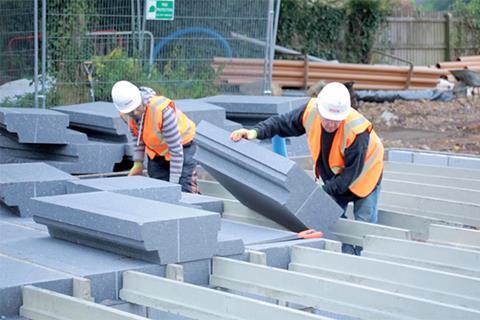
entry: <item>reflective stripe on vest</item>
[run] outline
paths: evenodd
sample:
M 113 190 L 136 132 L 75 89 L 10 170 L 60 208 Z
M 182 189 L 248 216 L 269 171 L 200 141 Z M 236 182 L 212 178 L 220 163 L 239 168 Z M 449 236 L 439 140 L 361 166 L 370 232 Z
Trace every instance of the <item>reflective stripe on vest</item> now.
M 163 110 L 171 105 L 171 100 L 167 98 L 155 96 L 150 101 L 150 105 L 147 105 L 147 112 L 145 122 L 145 128 L 143 136 L 143 139 L 147 147 L 146 151 L 149 157 L 152 159 L 157 155 L 161 156 L 165 156 L 166 160 L 170 160 L 170 154 L 161 129 L 163 126 Z M 192 141 L 195 135 L 195 124 L 179 110 L 172 105 L 177 121 L 177 125 L 183 145 Z
M 349 187 L 353 186 L 354 185 L 367 174 L 368 171 L 372 168 L 375 163 L 376 158 L 378 157 L 379 153 L 382 148 L 380 143 L 377 143 L 374 151 L 372 155 L 367 159 L 366 160 L 363 168 L 359 176 L 351 183 Z M 374 139 L 370 139 L 368 149 L 370 149 L 373 142 L 371 141 Z

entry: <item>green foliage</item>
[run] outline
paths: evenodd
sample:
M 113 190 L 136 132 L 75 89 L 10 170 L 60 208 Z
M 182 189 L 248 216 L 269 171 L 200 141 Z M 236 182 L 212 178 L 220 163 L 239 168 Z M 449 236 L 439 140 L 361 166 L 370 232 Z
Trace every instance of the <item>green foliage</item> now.
M 33 14 L 34 10 L 33 1 L 29 2 L 12 0 L 2 0 L 0 3 L 0 11 L 1 15 L 0 22 L 0 84 L 8 81 L 26 77 L 33 77 L 33 37 L 31 37 L 33 28 Z
M 451 9 L 453 5 L 454 1 L 455 0 L 440 0 L 442 1 L 436 0 L 425 0 L 422 4 L 418 6 L 418 9 L 425 12 L 442 11 L 446 11 Z
M 326 59 L 334 59 L 338 58 L 339 38 L 342 36 L 345 16 L 345 9 L 327 4 L 312 1 L 300 0 L 282 0 L 281 7 L 280 18 L 277 35 L 277 42 L 281 45 L 312 55 Z
M 465 29 L 466 32 L 456 32 L 456 39 L 458 47 L 463 47 L 478 48 L 474 51 L 469 54 L 478 54 L 480 46 L 480 0 L 473 0 L 467 1 L 459 0 L 455 0 L 453 7 L 455 14 L 461 22 L 461 27 Z
M 149 70 L 144 68 L 141 60 L 133 57 L 129 57 L 125 52 L 118 48 L 104 56 L 94 56 L 91 60 L 94 67 L 93 77 L 96 100 L 105 101 L 111 100 L 111 89 L 114 83 L 120 80 L 131 80 L 141 85 L 153 78 L 157 77 L 156 69 Z
M 26 108 L 30 108 L 34 107 L 34 95 L 33 93 L 29 93 L 22 96 L 17 96 L 14 98 L 7 98 L 2 101 L 0 101 L 0 107 L 7 107 Z
M 201 68 L 198 62 L 179 62 L 171 60 L 164 65 L 161 73 L 158 66 L 144 66 L 142 60 L 133 57 L 129 57 L 125 52 L 118 48 L 107 55 L 103 56 L 96 56 L 92 58 L 94 69 L 94 85 L 96 100 L 107 101 L 111 100 L 110 92 L 114 83 L 120 80 L 129 80 L 139 86 L 148 86 L 155 90 L 158 94 L 166 96 L 172 99 L 189 98 L 196 98 L 216 94 L 217 92 L 212 82 L 217 78 L 209 63 Z
M 78 81 L 84 77 L 81 68 L 81 63 L 86 60 L 93 54 L 93 45 L 86 35 L 89 30 L 89 25 L 92 24 L 95 11 L 95 1 L 91 0 L 54 0 L 47 2 L 51 18 L 47 20 L 47 27 L 49 40 L 48 45 L 49 74 L 53 76 L 60 82 Z
M 385 19 L 388 13 L 388 10 L 385 2 L 374 0 L 352 0 L 347 3 L 347 13 L 348 21 L 346 43 L 346 60 L 350 62 L 370 63 L 370 53 L 375 43 L 376 38 L 381 26 L 385 23 Z
M 352 0 L 344 2 L 334 1 L 292 0 L 282 0 L 277 41 L 280 45 L 295 49 L 299 51 L 325 59 L 336 59 L 344 61 L 367 63 L 369 57 L 369 53 L 374 44 L 377 35 L 388 13 L 386 0 Z

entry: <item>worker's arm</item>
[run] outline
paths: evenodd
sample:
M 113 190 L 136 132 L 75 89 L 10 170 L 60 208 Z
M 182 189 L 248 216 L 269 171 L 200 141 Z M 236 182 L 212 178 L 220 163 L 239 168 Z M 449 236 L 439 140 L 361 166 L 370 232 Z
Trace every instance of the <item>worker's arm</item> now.
M 183 167 L 183 150 L 182 141 L 178 127 L 177 122 L 176 114 L 173 108 L 168 107 L 163 110 L 162 133 L 170 154 L 170 172 L 169 181 L 172 183 L 179 183 Z
M 145 155 L 145 146 L 141 138 L 138 142 L 138 146 L 137 144 L 134 145 L 133 152 L 133 158 L 134 164 L 130 170 L 128 175 L 130 176 L 137 175 L 141 175 L 143 172 L 143 163 Z
M 301 107 L 287 113 L 271 117 L 255 125 L 253 129 L 257 132 L 257 139 L 266 139 L 271 138 L 276 135 L 283 137 L 299 136 L 306 133 L 302 121 L 303 114 L 306 107 Z
M 351 184 L 360 174 L 364 166 L 365 158 L 368 147 L 370 134 L 366 131 L 356 136 L 355 140 L 350 147 L 346 149 L 344 154 L 345 158 L 345 167 L 343 171 L 324 183 L 323 189 L 329 194 L 334 196 L 343 194 L 347 192 Z

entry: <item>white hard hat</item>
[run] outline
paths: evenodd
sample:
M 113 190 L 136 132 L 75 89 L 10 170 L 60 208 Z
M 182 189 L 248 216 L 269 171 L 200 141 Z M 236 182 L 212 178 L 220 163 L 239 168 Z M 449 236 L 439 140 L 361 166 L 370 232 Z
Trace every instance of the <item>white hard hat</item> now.
M 319 112 L 322 117 L 329 120 L 340 121 L 344 120 L 349 114 L 351 105 L 350 94 L 347 88 L 343 84 L 336 82 L 331 82 L 326 85 L 320 92 L 317 99 L 317 107 Z
M 141 105 L 142 100 L 140 92 L 137 86 L 127 81 L 119 81 L 114 84 L 111 92 L 113 103 L 118 110 L 122 113 L 127 113 L 131 112 Z

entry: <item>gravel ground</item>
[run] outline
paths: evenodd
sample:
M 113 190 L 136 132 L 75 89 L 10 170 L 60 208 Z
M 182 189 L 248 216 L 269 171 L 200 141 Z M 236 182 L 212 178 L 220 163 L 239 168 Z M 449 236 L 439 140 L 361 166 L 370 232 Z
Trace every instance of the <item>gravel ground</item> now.
M 468 99 L 459 99 L 449 102 L 415 101 L 397 101 L 390 103 L 361 103 L 358 110 L 374 123 L 375 129 L 384 142 L 385 147 L 400 147 L 439 151 L 444 151 L 480 155 L 480 97 L 476 96 Z

